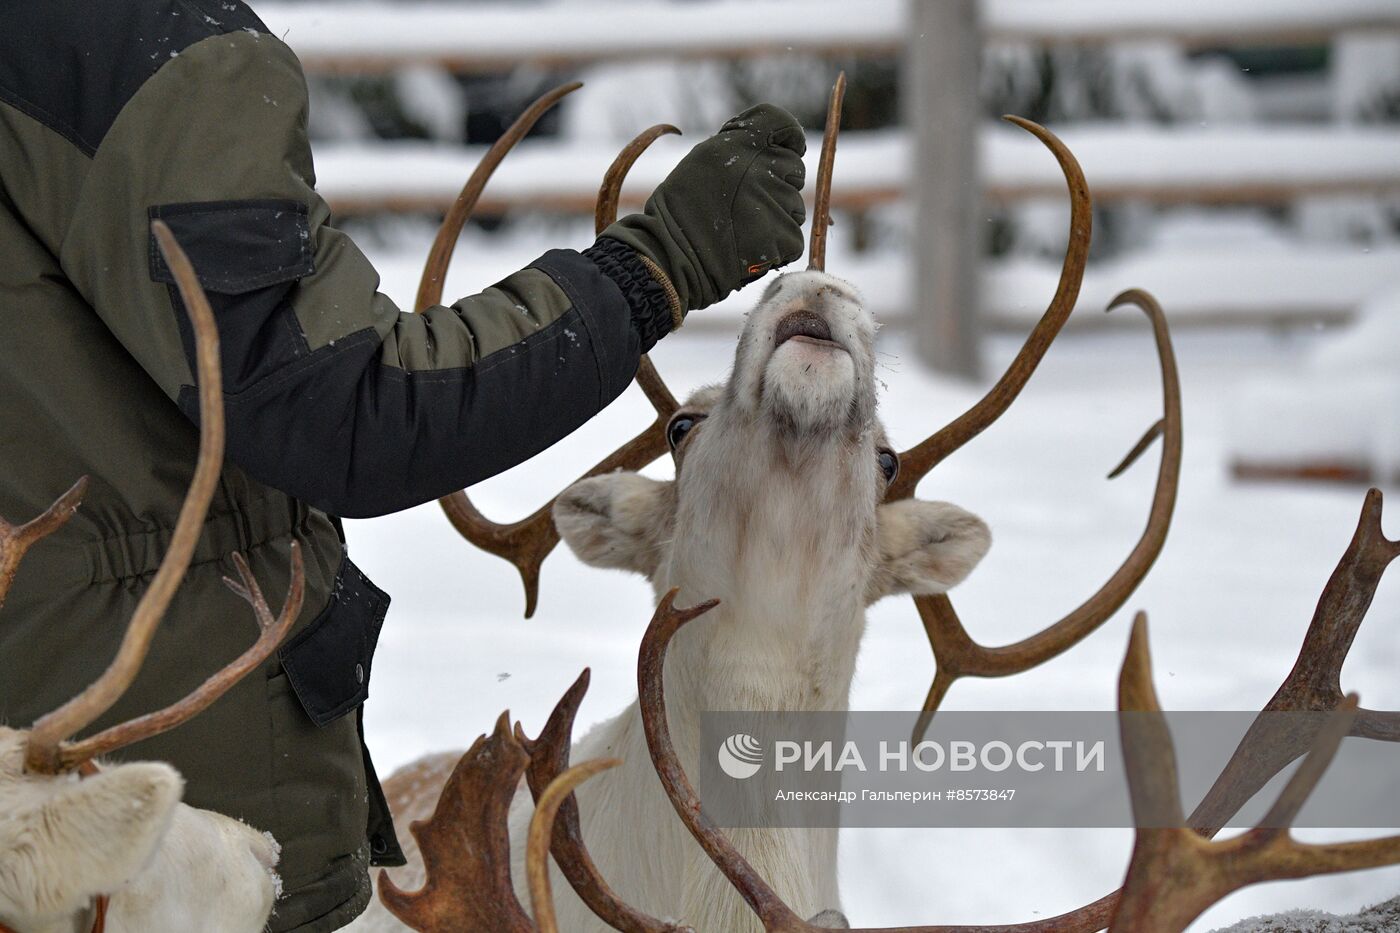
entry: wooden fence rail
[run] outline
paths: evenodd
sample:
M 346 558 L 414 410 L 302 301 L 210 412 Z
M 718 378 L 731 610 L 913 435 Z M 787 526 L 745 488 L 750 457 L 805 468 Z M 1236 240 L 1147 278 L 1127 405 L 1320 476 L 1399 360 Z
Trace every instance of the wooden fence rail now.
M 370 73 L 415 64 L 438 64 L 459 72 L 496 71 L 521 65 L 574 66 L 606 61 L 654 59 L 743 58 L 791 52 L 893 57 L 904 52 L 913 7 L 937 5 L 936 0 L 805 0 L 791 4 L 720 1 L 690 4 L 593 2 L 522 8 L 504 3 L 466 5 L 439 1 L 424 3 L 351 4 L 260 2 L 256 8 L 273 33 L 289 42 L 311 72 Z M 1168 38 L 1190 46 L 1324 42 L 1339 31 L 1400 30 L 1400 6 L 1390 0 L 1176 0 L 1166 4 L 1117 0 L 985 0 L 980 5 L 984 40 L 992 42 L 1069 42 L 1098 44 L 1148 38 Z
M 1162 38 L 1189 47 L 1326 43 L 1339 33 L 1400 34 L 1400 1 L 1388 0 L 1174 0 L 1170 4 L 1106 0 L 806 0 L 791 4 L 720 0 L 692 4 L 591 2 L 524 8 L 504 4 L 437 3 L 258 3 L 270 31 L 289 42 L 312 73 L 377 73 L 425 63 L 461 72 L 498 71 L 522 65 L 573 67 L 608 61 L 728 59 L 796 53 L 902 59 L 907 130 L 905 140 L 867 141 L 879 155 L 851 159 L 866 142 L 844 141 L 836 206 L 858 208 L 895 200 L 912 201 L 919 217 L 909 263 L 919 307 L 933 309 L 915 320 L 921 357 L 942 371 L 969 376 L 980 374 L 981 246 L 975 218 L 983 196 L 1002 201 L 1061 194 L 1061 184 L 1042 152 L 1026 157 L 1029 140 L 1010 142 L 979 128 L 977 53 L 986 43 L 1105 43 Z M 1093 132 L 1068 127 L 1063 135 L 1081 157 L 1098 200 L 1137 199 L 1163 204 L 1284 203 L 1311 195 L 1378 195 L 1400 191 L 1400 139 L 1395 135 L 1246 127 L 1234 135 L 1175 129 L 1170 133 L 1123 128 Z M 324 192 L 338 211 L 442 210 L 478 156 L 469 150 L 321 146 L 316 152 Z M 516 208 L 588 211 L 597 172 L 578 182 L 579 155 L 540 152 L 532 171 L 525 151 L 507 165 L 480 207 L 484 213 Z M 649 170 L 641 170 L 623 202 L 636 204 Z M 646 166 L 669 165 L 666 159 L 648 155 Z M 523 174 L 513 187 L 509 168 Z

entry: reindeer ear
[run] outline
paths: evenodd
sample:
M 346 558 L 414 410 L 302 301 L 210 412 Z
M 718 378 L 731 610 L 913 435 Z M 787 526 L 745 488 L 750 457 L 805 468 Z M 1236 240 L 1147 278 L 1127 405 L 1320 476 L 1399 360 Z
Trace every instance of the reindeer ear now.
M 971 513 L 950 503 L 905 500 L 881 505 L 878 510 L 878 558 L 876 571 L 867 590 L 867 602 L 873 602 L 887 595 L 905 592 L 920 595 L 942 593 L 961 582 L 987 553 L 991 543 L 990 531 L 984 521 Z
M 168 828 L 183 791 L 183 780 L 173 768 L 160 763 L 135 763 L 108 767 L 98 774 L 82 780 L 62 776 L 35 788 L 33 804 L 0 817 L 0 851 L 6 851 L 4 871 L 0 871 L 0 909 L 10 905 L 21 915 L 38 918 L 68 915 L 85 907 L 93 895 L 112 892 L 130 880 L 149 863 Z
M 635 473 L 619 472 L 585 479 L 572 485 L 559 496 L 553 510 L 555 524 L 562 538 L 580 559 L 591 566 L 629 570 L 651 577 L 658 568 L 663 544 L 670 538 L 675 508 L 674 482 L 648 479 Z

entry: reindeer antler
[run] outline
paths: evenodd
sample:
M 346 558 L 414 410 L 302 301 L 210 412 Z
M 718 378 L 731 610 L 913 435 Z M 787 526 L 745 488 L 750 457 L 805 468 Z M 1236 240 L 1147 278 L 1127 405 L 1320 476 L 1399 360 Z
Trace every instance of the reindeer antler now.
M 410 829 L 419 844 L 427 877 L 423 889 L 407 894 L 395 885 L 385 870 L 379 873 L 379 897 L 397 918 L 422 933 L 534 933 L 534 927 L 515 895 L 511 883 L 507 816 L 517 783 L 529 757 L 509 731 L 509 713 L 501 713 L 491 737 L 479 736 L 457 765 L 444 788 L 430 820 L 413 822 Z
M 800 918 L 753 868 L 703 810 L 700 799 L 686 775 L 672 744 L 666 712 L 664 670 L 667 651 L 676 632 L 684 625 L 704 615 L 719 603 L 715 599 L 688 609 L 677 609 L 673 604 L 679 590 L 673 589 L 662 599 L 643 638 L 638 661 L 638 701 L 649 752 L 665 793 L 683 824 L 761 922 L 766 933 L 820 933 L 821 929 Z M 856 929 L 852 933 L 1065 933 L 1055 920 L 1045 920 L 999 926 L 958 926 L 938 925 Z
M 1120 710 L 1144 712 L 1147 722 L 1123 723 L 1124 753 L 1138 831 L 1132 859 L 1110 930 L 1116 933 L 1178 933 L 1212 904 L 1231 892 L 1262 881 L 1365 869 L 1400 863 L 1400 836 L 1354 842 L 1316 845 L 1294 841 L 1288 828 L 1320 779 L 1355 720 L 1357 705 L 1354 693 L 1343 699 L 1312 743 L 1304 761 L 1275 802 L 1260 827 L 1222 842 L 1210 842 L 1183 824 L 1173 745 L 1152 684 L 1145 614 L 1137 614 L 1120 679 Z
M 404 893 L 383 870 L 379 876 L 379 898 L 396 917 L 419 933 L 557 933 L 548 866 L 551 845 L 567 874 L 571 857 L 585 866 L 598 890 L 616 900 L 607 884 L 598 875 L 578 833 L 575 789 L 590 777 L 621 764 L 619 759 L 601 759 L 566 768 L 572 721 L 587 684 L 587 670 L 563 697 L 539 741 L 524 740 L 520 725 L 509 731 L 509 711 L 502 713 L 491 736 L 480 735 L 455 766 L 428 821 L 415 821 L 409 828 L 418 841 L 426 875 L 422 889 Z M 533 922 L 523 909 L 512 885 L 508 821 L 511 803 L 527 764 L 533 781 L 548 772 L 553 775 L 536 789 L 536 809 L 530 823 L 526 843 L 526 868 Z M 688 926 L 654 921 L 617 901 L 622 910 L 598 915 L 618 930 L 640 930 L 644 933 L 695 933 Z M 562 810 L 571 826 L 569 842 L 561 846 L 565 828 L 555 824 Z M 533 767 L 532 754 L 545 755 L 545 767 Z M 630 918 L 643 918 L 643 925 L 624 925 Z M 553 766 L 562 761 L 564 766 L 553 774 Z
M 537 606 L 540 573 L 542 564 L 560 540 L 552 518 L 553 499 L 521 521 L 498 524 L 481 513 L 462 490 L 438 500 L 455 529 L 473 545 L 504 558 L 519 570 L 526 593 L 525 618 L 532 617 Z M 447 268 L 456 239 L 495 168 L 515 144 L 556 101 L 582 85 L 575 83 L 557 87 L 533 103 L 491 148 L 473 172 L 438 232 L 419 290 L 416 309 L 421 312 L 440 302 Z M 654 422 L 583 475 L 592 476 L 624 469 L 640 469 L 666 453 L 665 427 L 679 405 L 646 355 L 641 357 L 636 382 L 658 414 Z M 663 134 L 681 132 L 667 123 L 650 127 L 629 143 L 612 163 L 601 186 L 595 211 L 595 232 L 600 233 L 615 220 L 621 186 L 630 167 L 652 142 Z
M 1026 130 L 1043 142 L 1059 162 L 1069 190 L 1071 212 L 1068 243 L 1057 288 L 1049 306 L 1006 371 L 988 393 L 969 410 L 922 442 L 899 455 L 901 470 L 887 492 L 887 500 L 909 498 L 922 478 L 948 456 L 966 444 L 997 420 L 1017 397 L 1064 326 L 1077 301 L 1087 259 L 1092 229 L 1092 199 L 1086 179 L 1073 153 L 1048 129 L 1024 118 L 1008 115 L 1004 119 Z
M 832 223 L 830 216 L 831 187 L 835 155 L 847 78 L 843 69 L 838 75 L 830 94 L 815 189 L 815 198 L 809 248 L 809 270 L 824 271 L 827 229 Z
M 36 773 L 55 773 L 71 769 L 92 758 L 175 727 L 208 706 L 273 652 L 300 610 L 304 577 L 298 548 L 293 543 L 291 587 L 281 616 L 275 621 L 242 562 L 239 567 L 263 632 L 253 647 L 232 664 L 210 678 L 190 696 L 164 710 L 109 729 L 83 742 L 70 743 L 66 741 L 106 712 L 129 687 L 143 663 L 156 630 L 188 567 L 222 468 L 224 445 L 223 405 L 217 328 L 208 301 L 188 260 L 166 224 L 156 219 L 151 226 L 187 309 L 195 335 L 197 377 L 200 399 L 200 448 L 193 477 L 164 558 L 134 612 L 116 657 L 99 679 L 62 706 L 37 720 L 30 732 L 26 752 L 26 769 Z M 66 520 L 82 491 L 82 481 L 56 505 L 61 516 L 40 519 L 49 530 Z
M 64 525 L 75 513 L 86 491 L 88 477 L 82 477 L 39 516 L 23 525 L 13 526 L 0 517 L 0 609 L 3 605 L 19 565 L 29 548 Z
M 951 684 L 962 676 L 999 677 L 1019 673 L 1044 662 L 1070 648 L 1100 626 L 1120 608 L 1145 577 L 1164 544 L 1176 498 L 1181 460 L 1181 413 L 1179 381 L 1165 317 L 1158 303 L 1146 292 L 1134 289 L 1116 296 L 1108 310 L 1132 303 L 1144 310 L 1152 324 L 1163 379 L 1164 413 L 1109 476 L 1118 476 L 1140 456 L 1157 436 L 1163 437 L 1163 452 L 1147 526 L 1135 547 L 1111 578 L 1073 612 L 1035 635 L 1011 645 L 989 647 L 978 644 L 968 634 L 946 594 L 914 598 L 935 655 L 936 672 L 915 730 L 916 740 L 923 735 Z M 1088 185 L 1074 155 L 1052 132 L 1030 121 L 1009 116 L 1005 119 L 1031 132 L 1053 152 L 1065 176 L 1071 203 L 1069 241 L 1057 290 L 1050 305 L 1007 370 L 989 392 L 968 411 L 924 441 L 900 455 L 900 471 L 886 495 L 891 500 L 912 496 L 921 478 L 997 420 L 1020 393 L 1073 310 L 1081 285 L 1091 233 L 1092 207 Z
M 550 851 L 574 891 L 597 916 L 611 927 L 624 933 L 686 933 L 688 926 L 650 917 L 627 904 L 611 889 L 593 862 L 583 842 L 576 797 L 569 795 L 559 803 L 557 820 L 553 820 L 553 835 Z M 515 737 L 530 756 L 526 777 L 537 807 L 542 807 L 546 790 L 568 772 L 573 723 L 590 681 L 590 671 L 586 668 L 556 705 L 537 739 L 529 739 L 518 722 L 515 727 Z
M 1343 735 L 1355 734 L 1356 696 L 1349 695 L 1314 739 L 1306 759 L 1257 830 L 1214 844 L 1186 826 L 1181 810 L 1172 744 L 1152 686 L 1144 614 L 1138 613 L 1120 679 L 1120 710 L 1152 712 L 1147 721 L 1123 725 L 1123 743 L 1138 832 L 1134 855 L 1123 890 L 1072 912 L 1046 919 L 1017 924 L 960 926 L 940 925 L 863 929 L 855 933 L 1082 933 L 1104 929 L 1111 919 L 1113 933 L 1177 933 L 1211 904 L 1238 888 L 1261 881 L 1365 869 L 1400 863 L 1400 836 L 1330 845 L 1309 845 L 1294 841 L 1286 831 L 1334 755 Z M 706 815 L 673 747 L 667 720 L 663 674 L 667 649 L 677 630 L 715 607 L 716 600 L 683 611 L 673 607 L 677 589 L 663 597 L 643 639 L 638 662 L 639 705 L 649 750 L 663 788 L 684 825 L 760 920 L 766 933 L 817 933 L 818 928 L 795 914 Z M 1283 763 L 1259 783 L 1263 784 L 1288 762 Z
M 532 817 L 528 832 L 527 873 L 532 909 L 540 933 L 556 933 L 557 928 L 548 869 L 548 857 L 555 828 L 555 820 L 561 805 L 575 799 L 573 793 L 576 787 L 597 774 L 622 764 L 621 759 L 595 759 L 567 769 L 556 777 L 536 800 L 536 811 Z
M 1382 493 L 1374 488 L 1367 493 L 1353 538 L 1323 590 L 1293 668 L 1245 735 L 1216 780 L 1186 821 L 1204 839 L 1211 839 L 1262 788 L 1292 762 L 1309 751 L 1317 737 L 1306 732 L 1279 728 L 1275 719 L 1262 714 L 1290 711 L 1328 711 L 1338 709 L 1344 700 L 1340 684 L 1340 672 L 1356 634 L 1365 617 L 1384 572 L 1400 553 L 1400 542 L 1388 540 L 1381 529 Z M 1120 899 L 1121 889 L 1055 919 L 1062 933 L 1090 933 L 1106 928 Z M 1350 722 L 1350 736 L 1400 742 L 1400 713 L 1359 709 Z
M 490 148 L 476 167 L 446 215 L 430 250 L 415 302 L 415 311 L 420 312 L 440 302 L 447 272 L 459 235 L 484 190 L 487 182 L 504 157 L 551 107 L 566 95 L 582 87 L 582 82 L 571 82 L 553 88 L 531 104 Z

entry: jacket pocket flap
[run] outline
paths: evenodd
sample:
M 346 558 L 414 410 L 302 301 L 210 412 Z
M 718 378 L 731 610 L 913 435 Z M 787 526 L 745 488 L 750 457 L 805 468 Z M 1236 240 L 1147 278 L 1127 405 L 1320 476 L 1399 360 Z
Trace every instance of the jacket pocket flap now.
M 300 703 L 313 723 L 322 727 L 360 705 L 367 698 L 372 658 L 390 599 L 388 595 L 373 584 L 348 558 L 344 558 L 337 574 L 330 601 L 320 615 L 282 647 L 279 654 L 283 669 Z
M 263 199 L 158 205 L 148 209 L 149 218 L 164 220 L 189 258 L 204 289 L 224 294 L 238 294 L 304 277 L 315 271 L 306 205 L 286 199 Z M 152 234 L 149 239 L 150 275 L 153 281 L 173 285 L 174 279 Z

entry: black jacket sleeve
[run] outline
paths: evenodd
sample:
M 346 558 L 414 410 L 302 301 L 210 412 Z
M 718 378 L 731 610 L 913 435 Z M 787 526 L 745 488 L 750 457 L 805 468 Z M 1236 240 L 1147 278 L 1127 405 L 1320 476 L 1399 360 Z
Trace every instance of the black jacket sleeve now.
M 640 355 L 671 326 L 667 295 L 627 247 L 606 238 L 583 252 L 555 250 L 481 293 L 418 315 L 402 314 L 378 289 L 378 275 L 348 237 L 331 225 L 328 208 L 316 192 L 306 129 L 306 90 L 299 64 L 285 44 L 251 27 L 199 37 L 160 66 L 126 102 L 97 147 L 61 256 L 65 271 L 123 344 L 186 413 L 196 416 L 191 337 L 171 279 L 148 231 L 151 218 L 165 219 L 189 255 L 214 307 L 221 339 L 230 458 L 259 480 L 331 513 L 353 517 L 379 515 L 430 500 L 511 467 L 563 438 L 620 394 L 634 376 Z

